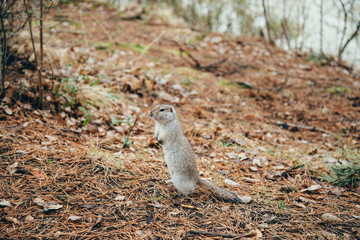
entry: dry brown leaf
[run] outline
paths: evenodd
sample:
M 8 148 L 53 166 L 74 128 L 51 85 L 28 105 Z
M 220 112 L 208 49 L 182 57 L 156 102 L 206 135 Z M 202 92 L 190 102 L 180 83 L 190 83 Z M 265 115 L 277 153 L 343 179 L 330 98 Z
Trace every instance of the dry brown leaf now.
M 39 179 L 42 180 L 46 180 L 48 178 L 46 174 L 41 170 L 35 169 L 31 171 L 31 173 L 34 177 Z
M 325 213 L 321 216 L 324 221 L 330 223 L 339 223 L 343 221 L 343 220 L 334 215 L 330 213 Z
M 16 162 L 11 165 L 7 167 L 9 168 L 7 168 L 9 173 L 12 175 L 13 174 L 17 171 L 18 162 Z
M 11 222 L 15 224 L 20 224 L 20 222 L 17 218 L 13 217 L 5 217 L 6 221 Z
M 33 222 L 35 220 L 34 217 L 30 216 L 32 215 L 28 215 L 25 217 L 25 221 L 28 222 Z

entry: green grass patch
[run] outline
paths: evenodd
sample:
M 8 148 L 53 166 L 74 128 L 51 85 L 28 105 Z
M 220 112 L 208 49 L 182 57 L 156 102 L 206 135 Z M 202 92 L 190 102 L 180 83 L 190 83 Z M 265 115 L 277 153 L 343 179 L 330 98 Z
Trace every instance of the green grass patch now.
M 114 50 L 114 47 L 113 43 L 109 42 L 95 42 L 94 45 L 97 50 L 108 51 L 108 50 L 110 51 Z
M 132 43 L 122 43 L 117 45 L 126 49 L 131 49 L 140 53 L 141 53 L 145 50 L 145 46 L 140 44 Z M 143 52 L 146 54 L 147 52 L 148 51 Z
M 347 87 L 337 86 L 332 86 L 334 87 L 330 87 L 326 89 L 327 94 L 328 93 L 340 95 L 346 94 L 350 92 L 350 89 L 346 88 Z
M 322 179 L 336 186 L 345 187 L 355 188 L 360 186 L 360 161 L 355 161 L 357 162 L 351 162 L 348 164 L 342 164 L 329 166 L 330 173 L 326 175 L 323 176 Z

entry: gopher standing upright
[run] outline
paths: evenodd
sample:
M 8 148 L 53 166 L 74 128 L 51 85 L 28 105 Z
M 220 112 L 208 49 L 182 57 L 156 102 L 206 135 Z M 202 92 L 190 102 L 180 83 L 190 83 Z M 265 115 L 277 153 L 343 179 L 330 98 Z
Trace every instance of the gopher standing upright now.
M 150 113 L 151 118 L 155 121 L 155 138 L 162 146 L 167 165 L 172 178 L 170 180 L 174 185 L 182 194 L 187 195 L 193 193 L 197 184 L 204 186 L 217 196 L 225 200 L 238 202 L 239 198 L 236 193 L 220 188 L 213 183 L 204 179 L 200 178 L 197 168 L 195 157 L 189 142 L 183 133 L 181 125 L 174 108 L 169 105 L 160 104 L 155 106 Z

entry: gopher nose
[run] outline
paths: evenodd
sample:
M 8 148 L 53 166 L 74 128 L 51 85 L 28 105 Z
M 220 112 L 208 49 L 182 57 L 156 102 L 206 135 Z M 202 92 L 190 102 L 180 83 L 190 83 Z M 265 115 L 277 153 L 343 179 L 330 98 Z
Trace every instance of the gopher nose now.
M 149 115 L 150 113 L 150 117 L 154 116 L 152 115 L 154 114 L 150 111 Z

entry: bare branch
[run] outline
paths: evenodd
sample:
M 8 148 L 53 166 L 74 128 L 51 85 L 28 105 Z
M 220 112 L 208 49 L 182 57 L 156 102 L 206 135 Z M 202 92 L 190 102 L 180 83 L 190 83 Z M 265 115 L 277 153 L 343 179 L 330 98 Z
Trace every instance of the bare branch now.
M 340 42 L 339 50 L 338 55 L 338 59 L 341 59 L 341 53 L 342 55 L 341 48 L 346 32 L 347 28 L 347 22 L 348 16 L 345 5 L 342 0 L 339 0 L 340 4 L 341 4 L 344 15 L 344 26 Z
M 273 38 L 272 40 L 270 28 L 269 18 L 267 12 L 266 6 L 265 4 L 265 0 L 262 0 L 263 12 L 266 23 L 267 32 L 268 34 L 268 40 L 270 44 L 274 45 Z
M 3 15 L 2 8 L 1 9 L 0 15 L 0 19 L 2 30 L 3 36 L 3 40 L 1 44 L 1 49 L 2 53 L 1 58 L 1 74 L 0 78 L 1 84 L 1 92 L 0 99 L 4 98 L 5 96 L 5 88 L 4 84 L 5 80 L 6 62 L 6 57 L 7 39 L 6 32 L 3 19 Z M 3 5 L 0 6 L 3 7 Z
M 322 55 L 324 55 L 323 48 L 323 0 L 321 0 L 320 9 L 320 51 Z
M 348 39 L 344 45 L 341 49 L 339 53 L 340 57 L 341 55 L 344 51 L 348 44 L 356 37 L 359 32 L 360 28 L 360 20 L 357 24 L 357 26 L 355 30 L 349 39 Z
M 43 0 L 40 0 L 40 67 L 42 71 L 43 65 Z
M 38 78 L 39 96 L 39 104 L 40 108 L 43 108 L 43 92 L 42 81 L 41 72 L 41 68 L 38 67 L 38 63 L 36 51 L 33 34 L 32 29 L 32 14 L 28 9 L 26 2 L 26 0 L 23 0 L 26 11 L 29 17 L 29 29 L 32 43 L 34 56 L 35 58 L 35 64 L 38 74 Z

